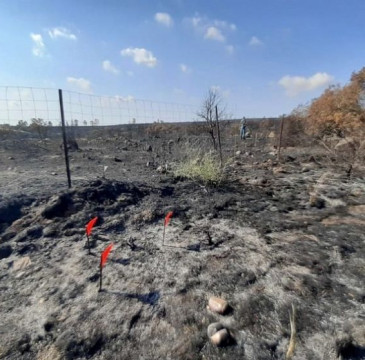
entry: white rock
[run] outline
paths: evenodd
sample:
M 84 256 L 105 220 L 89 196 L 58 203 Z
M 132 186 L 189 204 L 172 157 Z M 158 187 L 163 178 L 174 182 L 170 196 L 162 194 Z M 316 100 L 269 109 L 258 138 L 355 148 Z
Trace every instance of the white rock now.
M 217 346 L 221 346 L 225 344 L 229 338 L 229 334 L 227 330 L 228 329 L 223 328 L 210 337 L 211 342 L 215 345 Z
M 216 297 L 211 297 L 209 300 L 208 305 L 210 310 L 217 313 L 222 314 L 224 314 L 226 311 L 228 307 L 228 304 L 226 300 Z

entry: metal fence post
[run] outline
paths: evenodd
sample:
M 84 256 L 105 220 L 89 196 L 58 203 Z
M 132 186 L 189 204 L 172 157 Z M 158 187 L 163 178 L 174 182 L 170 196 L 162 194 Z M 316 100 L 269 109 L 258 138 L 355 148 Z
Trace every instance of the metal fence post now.
M 281 155 L 282 139 L 283 130 L 285 117 L 283 116 L 281 117 L 280 130 L 280 134 L 278 148 L 278 161 L 280 161 Z
M 60 111 L 62 127 L 63 141 L 66 168 L 68 183 L 68 187 L 71 188 L 71 178 L 69 164 L 68 151 L 67 144 L 66 131 L 64 115 L 63 98 L 61 89 L 58 90 L 59 94 Z
M 215 106 L 216 120 L 217 129 L 218 139 L 219 148 L 220 158 L 220 167 L 222 167 L 223 162 L 222 153 L 221 138 L 219 122 L 218 114 L 218 110 L 217 106 Z

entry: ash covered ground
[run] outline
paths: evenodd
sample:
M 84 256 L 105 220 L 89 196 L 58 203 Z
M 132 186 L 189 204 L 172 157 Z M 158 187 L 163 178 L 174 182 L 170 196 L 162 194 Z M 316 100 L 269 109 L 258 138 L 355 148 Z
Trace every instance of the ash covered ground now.
M 173 164 L 183 158 L 182 154 L 195 146 L 209 140 L 176 132 L 159 135 L 101 131 L 77 135 L 79 150 L 69 152 L 73 187 L 68 191 L 63 154 L 58 136 L 40 142 L 34 135 L 15 130 L 3 137 L 0 146 L 0 302 L 0 359 L 285 359 L 291 333 L 289 315 L 293 304 L 296 310 L 296 344 L 293 359 L 365 359 L 365 181 L 361 167 L 348 176 L 341 167 L 330 166 L 325 155 L 315 148 L 285 148 L 280 163 L 269 145 L 253 144 L 252 138 L 244 142 L 225 141 L 223 157 L 231 159 L 225 170 L 225 180 L 218 186 L 208 186 L 173 175 Z M 208 340 L 207 326 L 218 321 L 228 330 L 231 342 L 218 348 Z M 222 316 L 207 309 L 208 300 L 213 295 L 229 301 L 229 311 Z M 99 292 L 99 255 L 111 242 L 114 246 L 103 272 L 103 292 Z M 85 224 L 95 216 L 99 218 L 91 237 L 91 256 L 86 249 Z M 169 210 L 174 212 L 163 243 L 163 218 Z

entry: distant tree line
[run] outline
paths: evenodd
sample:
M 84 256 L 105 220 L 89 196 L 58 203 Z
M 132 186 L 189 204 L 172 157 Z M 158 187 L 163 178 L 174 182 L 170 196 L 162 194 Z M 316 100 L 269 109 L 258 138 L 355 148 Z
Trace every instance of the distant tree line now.
M 31 129 L 37 129 L 40 127 L 52 127 L 53 125 L 52 121 L 47 121 L 41 118 L 32 118 L 29 123 L 25 120 L 19 120 L 16 126 L 20 129 L 30 128 Z M 85 126 L 97 126 L 100 124 L 99 119 L 93 119 L 95 120 L 91 120 L 88 122 L 87 120 L 83 120 L 82 125 Z M 77 127 L 80 123 L 78 119 L 71 119 L 70 123 L 66 121 L 66 126 Z M 62 126 L 62 122 L 58 122 L 58 126 Z

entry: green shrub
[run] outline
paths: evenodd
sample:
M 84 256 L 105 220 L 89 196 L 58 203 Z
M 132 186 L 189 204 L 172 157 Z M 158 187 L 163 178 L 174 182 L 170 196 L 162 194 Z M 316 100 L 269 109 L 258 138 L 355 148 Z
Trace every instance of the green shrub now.
M 175 176 L 178 177 L 188 178 L 196 181 L 201 182 L 205 185 L 219 185 L 223 179 L 223 173 L 222 169 L 220 165 L 219 157 L 213 152 L 209 152 L 204 154 L 200 154 L 199 152 L 193 151 L 186 157 L 186 159 L 177 164 L 174 173 Z

